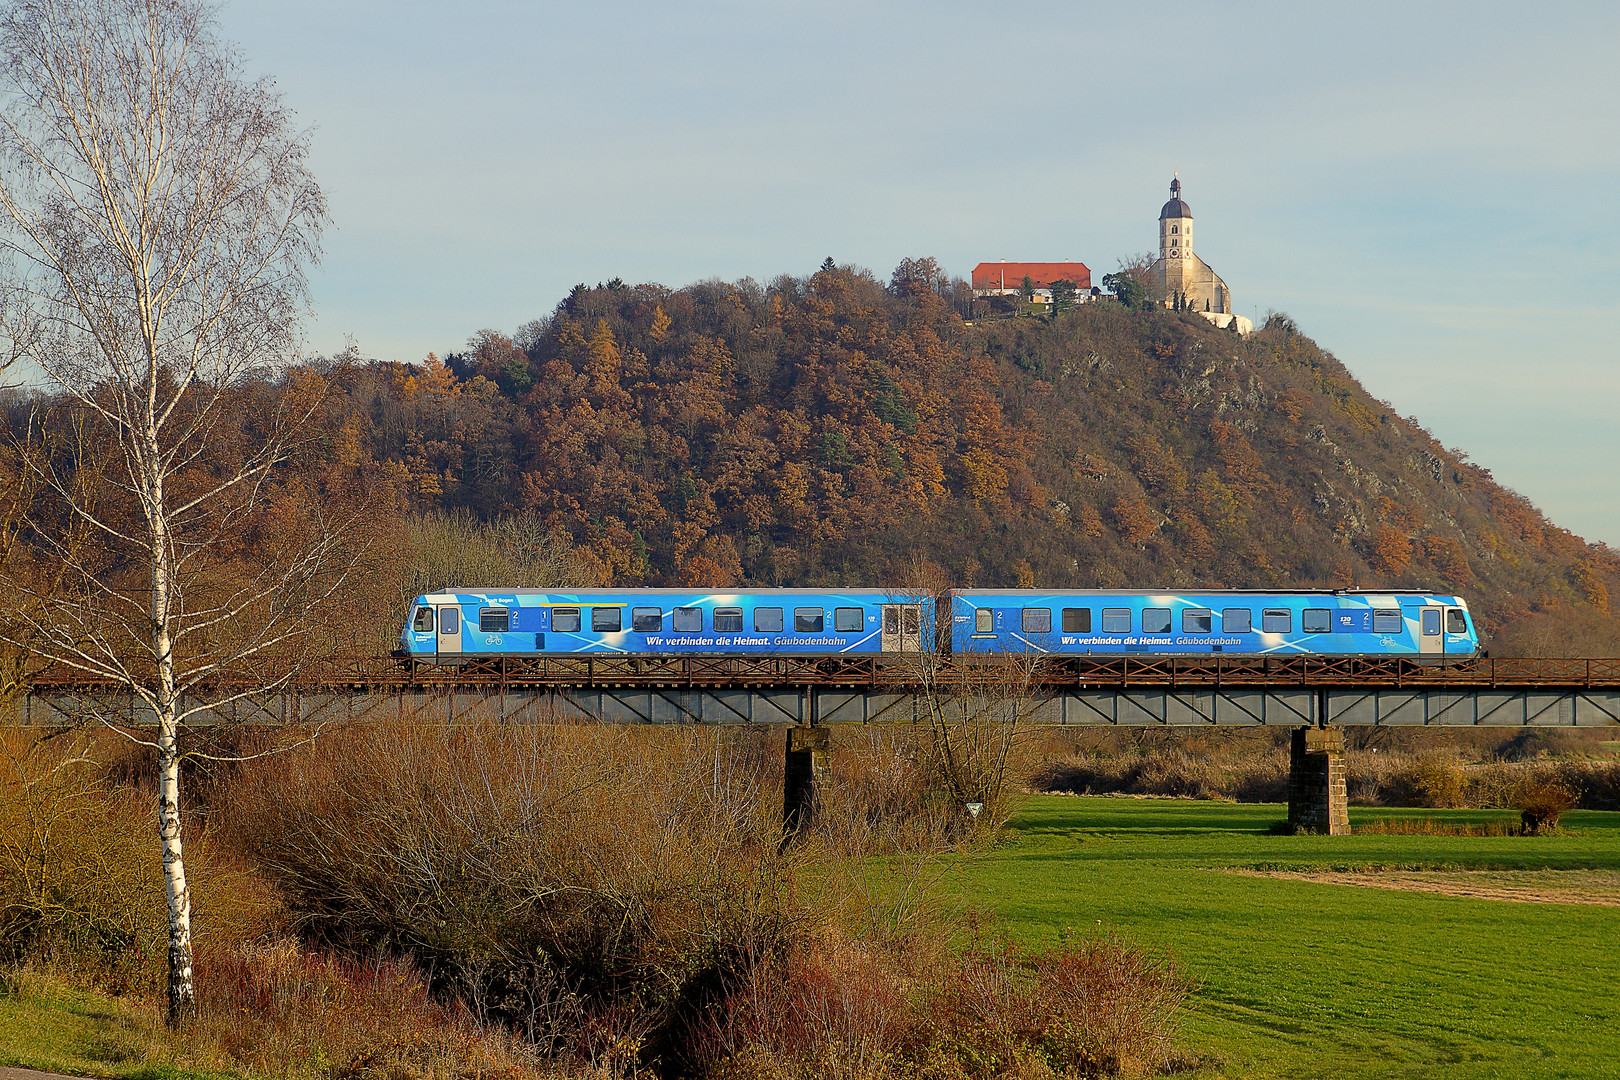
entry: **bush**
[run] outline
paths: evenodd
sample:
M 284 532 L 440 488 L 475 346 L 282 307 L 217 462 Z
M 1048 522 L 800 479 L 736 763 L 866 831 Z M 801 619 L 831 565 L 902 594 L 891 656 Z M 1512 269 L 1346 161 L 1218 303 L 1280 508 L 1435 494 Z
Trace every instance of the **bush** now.
M 485 726 L 433 728 L 402 725 L 333 732 L 306 749 L 274 757 L 236 783 L 229 812 L 238 840 L 277 878 L 305 934 L 359 956 L 379 948 L 414 953 L 437 988 L 467 1002 L 477 1018 L 507 1023 L 560 1061 L 652 1061 L 670 1058 L 681 1018 L 712 1004 L 723 985 L 742 965 L 789 948 L 805 921 L 792 902 L 791 856 L 778 854 L 780 790 L 770 786 L 752 733 L 648 731 L 600 726 Z
M 734 988 L 725 1011 L 706 1018 L 694 1040 L 699 1072 L 728 1080 L 801 1076 L 881 1080 L 891 1077 L 979 1080 L 1008 1076 L 1131 1076 L 1171 1065 L 1173 1018 L 1188 988 L 1174 968 L 1117 939 L 1094 940 L 1033 956 L 1006 950 L 951 955 L 947 950 L 898 953 L 875 950 L 835 936 L 750 970 Z
M 1522 832 L 1533 835 L 1556 828 L 1562 815 L 1576 806 L 1578 802 L 1576 795 L 1561 782 L 1543 775 L 1533 775 L 1525 779 L 1515 799 L 1515 807 L 1521 811 Z
M 86 965 L 121 983 L 137 977 L 144 962 L 161 955 L 163 928 L 161 875 L 151 813 L 128 792 L 107 792 L 96 782 L 96 766 L 87 743 L 64 740 L 59 743 L 32 741 L 9 750 L 0 761 L 0 946 L 8 963 L 28 959 Z

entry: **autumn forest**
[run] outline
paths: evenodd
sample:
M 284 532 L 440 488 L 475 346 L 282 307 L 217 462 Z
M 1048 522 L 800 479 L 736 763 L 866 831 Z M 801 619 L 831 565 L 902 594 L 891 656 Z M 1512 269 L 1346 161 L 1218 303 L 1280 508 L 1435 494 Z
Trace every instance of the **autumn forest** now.
M 906 260 L 888 282 L 847 266 L 759 283 L 577 287 L 551 313 L 508 336 L 485 329 L 460 352 L 414 364 L 367 360 L 357 348 L 291 376 L 322 381 L 330 397 L 314 456 L 328 483 L 363 477 L 371 512 L 406 519 L 448 510 L 489 522 L 519 516 L 571 548 L 581 582 L 700 586 L 894 583 L 924 563 L 959 585 L 1082 587 L 1427 587 L 1468 595 L 1497 650 L 1590 653 L 1620 645 L 1608 600 L 1620 559 L 1547 521 L 1525 500 L 1362 389 L 1343 365 L 1280 314 L 1247 339 L 1213 327 L 1195 315 L 1097 301 L 1056 317 L 965 323 L 932 259 Z

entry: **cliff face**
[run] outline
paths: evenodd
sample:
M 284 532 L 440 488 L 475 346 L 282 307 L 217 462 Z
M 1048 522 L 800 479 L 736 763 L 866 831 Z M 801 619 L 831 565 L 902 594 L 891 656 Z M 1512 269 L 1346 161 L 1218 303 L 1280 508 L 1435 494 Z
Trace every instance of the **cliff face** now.
M 526 512 L 573 538 L 604 581 L 720 585 L 898 582 L 924 559 L 960 585 L 1111 587 L 1424 587 L 1468 596 L 1497 651 L 1600 653 L 1620 648 L 1620 628 L 1607 609 L 1620 558 L 1548 522 L 1525 500 L 1366 393 L 1339 362 L 1281 317 L 1244 340 L 1195 316 L 1097 302 L 1057 317 L 964 326 L 928 274 L 900 274 L 888 285 L 842 268 L 771 284 L 576 289 L 551 318 L 525 328 L 519 345 L 486 331 L 444 369 L 388 365 L 351 368 L 342 379 L 369 429 L 370 449 L 408 507 L 467 506 L 487 515 Z

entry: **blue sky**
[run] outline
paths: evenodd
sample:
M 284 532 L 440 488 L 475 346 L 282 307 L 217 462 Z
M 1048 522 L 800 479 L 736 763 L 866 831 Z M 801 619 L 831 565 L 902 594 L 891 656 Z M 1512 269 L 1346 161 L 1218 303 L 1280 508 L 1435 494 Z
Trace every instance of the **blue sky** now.
M 335 218 L 315 284 L 309 347 L 332 353 L 351 335 L 365 354 L 404 361 L 458 347 L 481 327 L 508 331 L 551 310 L 572 284 L 618 278 L 677 286 L 701 279 L 810 273 L 827 255 L 886 274 L 903 256 L 932 255 L 962 277 L 981 259 L 1084 260 L 1097 276 L 1156 244 L 1156 214 L 1176 169 L 1198 222 L 1199 253 L 1230 283 L 1239 312 L 1286 311 L 1369 387 L 1581 535 L 1620 546 L 1620 347 L 1620 215 L 1614 206 L 1620 169 L 1620 6 L 1491 4 L 1269 4 L 701 3 L 445 4 L 236 0 L 222 11 L 222 30 L 314 130 L 314 164 Z

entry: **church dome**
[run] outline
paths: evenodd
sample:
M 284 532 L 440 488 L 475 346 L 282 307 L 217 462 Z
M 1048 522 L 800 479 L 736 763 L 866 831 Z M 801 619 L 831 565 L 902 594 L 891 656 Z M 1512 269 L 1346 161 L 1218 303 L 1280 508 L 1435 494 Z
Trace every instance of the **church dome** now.
M 1180 197 L 1181 186 L 1178 178 L 1174 178 L 1170 187 L 1171 198 L 1164 205 L 1161 211 L 1160 220 L 1172 218 L 1193 218 L 1189 207 Z

